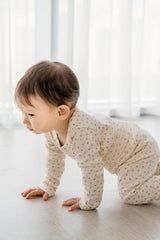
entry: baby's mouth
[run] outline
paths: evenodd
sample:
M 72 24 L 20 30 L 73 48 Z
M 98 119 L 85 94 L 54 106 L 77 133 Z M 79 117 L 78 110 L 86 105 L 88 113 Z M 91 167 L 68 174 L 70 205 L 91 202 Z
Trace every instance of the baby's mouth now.
M 32 129 L 27 126 L 27 128 L 29 131 L 33 131 L 33 129 Z

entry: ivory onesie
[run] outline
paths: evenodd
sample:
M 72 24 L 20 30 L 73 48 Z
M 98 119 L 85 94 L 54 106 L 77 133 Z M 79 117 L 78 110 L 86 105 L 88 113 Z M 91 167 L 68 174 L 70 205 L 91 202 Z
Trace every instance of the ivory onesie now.
M 158 163 L 160 155 L 159 148 L 152 136 L 146 131 L 135 124 L 130 122 L 113 119 L 106 116 L 104 120 L 99 120 L 77 108 L 70 119 L 65 145 L 61 146 L 55 131 L 45 134 L 46 138 L 46 147 L 49 149 L 44 180 L 39 187 L 45 191 L 51 196 L 54 194 L 60 182 L 61 176 L 64 170 L 65 162 L 65 156 L 67 155 L 75 159 L 82 172 L 82 178 L 84 189 L 84 198 L 81 198 L 79 204 L 80 208 L 86 210 L 97 208 L 100 204 L 102 199 L 104 178 L 104 168 L 108 170 L 110 173 L 118 175 L 118 185 L 121 198 L 127 203 L 136 204 L 147 203 L 151 201 L 151 200 L 160 199 L 160 176 L 156 176 L 159 167 Z

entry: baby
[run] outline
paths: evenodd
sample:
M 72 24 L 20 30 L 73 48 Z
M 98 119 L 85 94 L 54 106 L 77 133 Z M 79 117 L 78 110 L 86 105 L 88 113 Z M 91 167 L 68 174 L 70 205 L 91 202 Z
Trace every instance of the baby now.
M 82 172 L 82 177 L 84 188 L 84 198 L 72 198 L 67 200 L 62 203 L 63 206 L 70 206 L 69 211 L 79 208 L 83 210 L 88 210 L 97 208 L 100 204 L 102 199 L 104 178 L 104 168 L 113 174 L 117 174 L 118 178 L 118 187 L 120 196 L 126 204 L 142 204 L 152 202 L 150 201 L 160 199 L 160 165 L 159 160 L 160 154 L 158 145 L 150 134 L 133 123 L 129 122 L 105 117 L 103 120 L 98 120 L 77 108 L 77 103 L 79 95 L 79 84 L 76 76 L 68 66 L 58 62 L 43 61 L 31 67 L 20 80 L 16 86 L 15 95 L 15 100 L 17 105 L 22 112 L 23 116 L 23 122 L 29 130 L 37 134 L 45 133 L 46 141 L 46 146 L 48 150 L 48 154 L 45 177 L 40 186 L 26 190 L 21 194 L 28 199 L 33 196 L 43 195 L 44 201 L 55 194 L 56 190 L 60 183 L 60 179 L 64 170 L 65 160 L 65 156 L 67 155 L 75 159 Z

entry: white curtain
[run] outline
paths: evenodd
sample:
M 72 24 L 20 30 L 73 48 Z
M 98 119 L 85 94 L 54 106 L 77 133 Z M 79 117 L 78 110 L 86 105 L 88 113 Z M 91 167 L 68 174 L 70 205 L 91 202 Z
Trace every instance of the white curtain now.
M 18 80 L 24 73 L 27 68 L 36 62 L 41 60 L 50 59 L 54 61 L 61 61 L 69 65 L 76 73 L 80 81 L 81 93 L 79 105 L 83 108 L 111 116 L 115 115 L 120 116 L 138 116 L 142 113 L 160 114 L 160 34 L 160 0 L 0 0 L 0 124 L 9 126 L 20 119 L 14 106 L 13 99 L 14 88 Z
M 127 116 L 138 116 L 141 114 L 160 114 L 160 20 L 160 1 L 158 0 L 70 0 L 57 1 L 57 5 L 56 12 L 58 9 L 57 20 L 57 25 L 58 33 L 56 36 L 57 50 L 54 58 L 67 63 L 74 69 L 78 76 L 81 84 L 81 95 L 80 104 L 85 108 L 102 112 L 109 115 Z
M 50 59 L 51 34 L 51 30 L 50 26 L 51 22 L 51 0 L 0 0 L 0 125 L 4 126 L 9 127 L 16 123 L 20 123 L 20 114 L 17 110 L 14 105 L 14 90 L 17 82 L 27 69 L 29 67 L 37 61 L 44 59 Z

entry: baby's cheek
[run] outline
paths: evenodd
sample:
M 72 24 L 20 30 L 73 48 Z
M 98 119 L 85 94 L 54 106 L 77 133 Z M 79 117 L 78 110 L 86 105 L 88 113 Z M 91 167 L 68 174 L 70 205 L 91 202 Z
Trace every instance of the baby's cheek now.
M 32 127 L 34 130 L 38 130 L 40 127 L 40 123 L 33 121 L 31 123 Z

